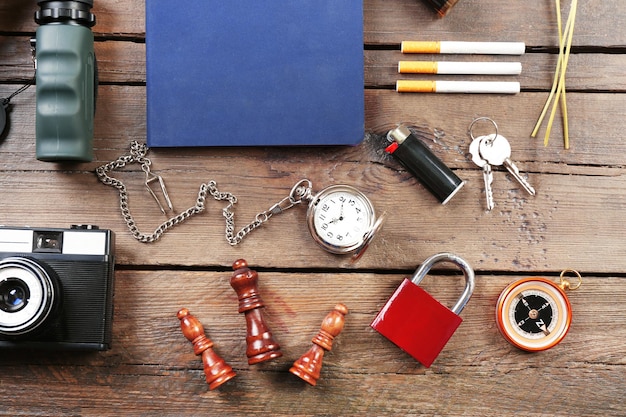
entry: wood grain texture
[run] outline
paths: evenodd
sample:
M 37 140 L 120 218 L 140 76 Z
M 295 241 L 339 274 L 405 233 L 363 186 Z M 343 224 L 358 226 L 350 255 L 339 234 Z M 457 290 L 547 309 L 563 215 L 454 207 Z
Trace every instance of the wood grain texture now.
M 0 416 L 240 416 L 261 415 L 284 416 L 621 416 L 625 415 L 626 321 L 622 305 L 626 295 L 626 248 L 623 225 L 626 197 L 623 122 L 626 99 L 626 10 L 619 1 L 580 1 L 567 83 L 571 150 L 563 150 L 560 114 L 555 121 L 549 146 L 543 147 L 543 127 L 538 138 L 528 137 L 549 91 L 558 52 L 553 1 L 461 0 L 443 20 L 422 0 L 364 0 L 365 141 L 356 147 L 151 149 L 152 170 L 163 176 L 177 212 L 195 204 L 199 185 L 210 180 L 238 197 L 235 220 L 238 229 L 285 196 L 296 181 L 308 177 L 316 190 L 335 183 L 352 184 L 369 195 L 378 213 L 387 211 L 387 222 L 369 250 L 356 264 L 317 248 L 305 226 L 306 207 L 296 207 L 273 218 L 233 248 L 224 239 L 223 203 L 209 198 L 205 212 L 170 230 L 155 244 L 142 244 L 132 239 L 121 216 L 117 191 L 100 183 L 93 170 L 127 152 L 131 140 L 146 141 L 145 2 L 140 0 L 97 0 L 94 10 L 98 20 L 95 30 L 100 82 L 95 125 L 95 161 L 81 164 L 54 164 L 35 161 L 35 87 L 11 99 L 11 124 L 0 142 L 0 225 L 56 227 L 92 223 L 116 232 L 116 292 L 112 350 L 100 353 L 4 351 L 0 355 Z M 368 326 L 402 280 L 428 256 L 447 250 L 464 257 L 477 270 L 476 292 L 461 315 L 464 321 L 430 369 L 426 369 Z M 523 62 L 523 73 L 518 77 L 523 91 L 516 96 L 395 94 L 401 40 L 525 41 L 526 55 L 498 59 Z M 555 278 L 566 267 L 582 272 L 583 287 L 568 293 L 573 309 L 573 326 L 561 345 L 533 355 L 515 349 L 500 336 L 494 320 L 497 297 L 510 282 L 529 275 Z M 467 185 L 444 207 L 407 171 L 384 152 L 386 131 L 405 122 Z M 243 257 L 258 272 L 265 317 L 284 357 L 251 368 L 246 361 L 245 318 L 237 312 L 237 296 L 229 284 L 232 262 Z M 37 27 L 33 19 L 36 2 L 0 1 L 0 97 L 6 97 L 33 77 L 29 40 Z M 531 198 L 499 167 L 494 174 L 495 210 L 485 212 L 482 174 L 468 156 L 470 122 L 481 115 L 493 118 L 513 146 L 512 158 L 538 192 Z M 350 309 L 341 334 L 326 354 L 318 385 L 312 388 L 287 370 L 309 347 L 326 313 L 339 302 Z M 201 362 L 182 333 L 175 313 L 185 306 L 202 322 L 216 352 L 234 368 L 237 376 L 215 391 L 208 391 Z M 113 174 L 128 185 L 131 210 L 142 232 L 150 232 L 166 220 L 144 187 L 141 167 L 133 165 Z M 451 305 L 462 290 L 463 276 L 449 265 L 436 266 L 422 286 L 446 305 Z M 494 57 L 440 56 L 411 56 L 410 59 L 490 60 Z M 206 126 L 206 135 L 221 134 Z
M 585 276 L 581 289 L 568 293 L 574 309 L 572 329 L 558 348 L 532 355 L 513 348 L 499 334 L 494 323 L 495 303 L 501 289 L 519 276 L 478 275 L 475 294 L 461 315 L 464 322 L 430 369 L 426 369 L 370 328 L 369 323 L 401 280 L 404 274 L 340 273 L 281 273 L 273 271 L 259 272 L 259 286 L 267 306 L 265 316 L 283 350 L 284 356 L 261 366 L 249 367 L 245 353 L 245 320 L 237 311 L 237 297 L 229 284 L 230 272 L 126 271 L 117 272 L 114 349 L 103 354 L 50 354 L 33 357 L 31 352 L 1 356 L 3 375 L 4 411 L 16 415 L 58 414 L 111 415 L 123 409 L 126 415 L 147 415 L 159 410 L 167 415 L 265 415 L 269 409 L 272 415 L 489 415 L 619 415 L 623 410 L 620 397 L 625 356 L 626 318 L 614 308 L 615 301 L 626 297 L 626 285 L 622 278 Z M 307 348 L 327 310 L 340 301 L 350 308 L 342 335 L 335 340 L 333 351 L 326 354 L 319 384 L 314 389 L 287 372 L 293 361 Z M 181 331 L 176 314 L 180 306 L 186 306 L 201 320 L 218 353 L 233 366 L 238 375 L 217 391 L 208 392 L 201 365 Z M 463 275 L 443 271 L 427 278 L 422 286 L 444 303 L 451 303 L 462 290 Z M 582 385 L 595 387 L 577 395 L 562 395 L 579 390 Z M 598 316 L 611 327 L 598 326 Z M 311 286 L 325 289 L 311 295 Z M 541 405 L 532 399 L 541 396 Z

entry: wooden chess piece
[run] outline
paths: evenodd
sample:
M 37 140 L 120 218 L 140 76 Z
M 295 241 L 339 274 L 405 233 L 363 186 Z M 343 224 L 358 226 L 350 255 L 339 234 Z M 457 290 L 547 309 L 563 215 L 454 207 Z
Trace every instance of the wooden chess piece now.
M 181 329 L 184 335 L 193 345 L 195 355 L 201 355 L 204 367 L 204 371 L 206 378 L 210 390 L 214 390 L 227 381 L 236 376 L 236 374 L 233 370 L 213 349 L 213 343 L 205 334 L 204 328 L 198 319 L 189 313 L 189 309 L 183 308 L 176 314 L 181 324 Z
M 265 322 L 261 309 L 264 305 L 258 290 L 258 276 L 257 272 L 248 268 L 247 261 L 240 259 L 233 263 L 233 267 L 234 271 L 230 280 L 230 284 L 237 294 L 239 302 L 239 313 L 244 313 L 247 326 L 247 334 L 246 338 L 247 346 L 246 354 L 250 365 L 255 364 L 282 356 L 279 345 L 274 339 Z
M 343 304 L 337 304 L 332 311 L 328 313 L 322 322 L 320 331 L 312 340 L 313 346 L 293 364 L 289 371 L 302 379 L 311 385 L 315 386 L 320 375 L 324 353 L 331 350 L 334 338 L 341 332 L 344 326 L 345 316 L 348 312 L 347 307 Z

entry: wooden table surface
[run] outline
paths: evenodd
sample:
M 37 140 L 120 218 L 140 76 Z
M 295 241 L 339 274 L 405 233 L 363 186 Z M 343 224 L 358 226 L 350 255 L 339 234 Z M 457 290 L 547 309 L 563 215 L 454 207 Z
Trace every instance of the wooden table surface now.
M 461 0 L 442 20 L 421 0 L 364 0 L 365 105 L 366 138 L 358 147 L 288 148 L 152 149 L 152 169 L 163 177 L 178 211 L 194 205 L 199 184 L 211 180 L 238 197 L 235 220 L 238 229 L 285 196 L 296 181 L 308 177 L 317 189 L 336 183 L 354 184 L 370 197 L 378 211 L 389 213 L 384 228 L 358 263 L 322 251 L 307 235 L 304 208 L 296 208 L 273 218 L 234 248 L 224 238 L 223 202 L 209 201 L 205 212 L 166 233 L 157 243 L 145 244 L 133 239 L 121 217 L 117 191 L 98 182 L 95 168 L 128 152 L 130 141 L 146 141 L 146 116 L 144 0 L 97 0 L 93 10 L 98 20 L 95 30 L 100 79 L 95 126 L 95 161 L 81 164 L 53 164 L 35 160 L 35 87 L 13 98 L 10 129 L 0 144 L 1 225 L 66 228 L 71 224 L 95 224 L 116 232 L 115 308 L 112 350 L 98 353 L 3 351 L 0 357 L 0 416 L 56 415 L 350 416 L 443 415 L 488 416 L 624 416 L 626 384 L 626 248 L 623 215 L 626 205 L 624 113 L 626 106 L 626 8 L 622 1 L 587 0 L 579 4 L 573 47 L 567 74 L 570 149 L 565 151 L 559 112 L 547 147 L 530 133 L 548 95 L 557 58 L 557 34 L 554 1 Z M 446 250 L 465 258 L 476 271 L 476 291 L 461 316 L 465 320 L 431 367 L 425 368 L 368 326 L 401 281 L 429 256 Z M 527 54 L 501 60 L 522 60 L 523 74 L 504 78 L 522 83 L 518 95 L 399 94 L 394 91 L 401 40 L 525 41 Z M 583 276 L 582 288 L 568 293 L 574 311 L 571 330 L 561 344 L 541 353 L 525 353 L 513 347 L 499 334 L 493 314 L 499 294 L 510 283 L 523 277 L 542 276 L 556 280 L 565 268 L 577 269 Z M 445 207 L 384 151 L 384 134 L 399 123 L 411 124 L 432 150 L 467 183 Z M 284 357 L 261 365 L 246 364 L 245 321 L 229 283 L 232 263 L 241 257 L 258 271 L 267 323 L 281 345 Z M 0 2 L 0 96 L 6 97 L 33 76 L 29 40 L 37 27 L 33 19 L 36 3 L 8 0 Z M 494 173 L 495 210 L 485 211 L 482 174 L 468 156 L 468 126 L 477 117 L 491 117 L 513 146 L 512 158 L 538 192 L 532 198 L 500 167 Z M 234 369 L 238 376 L 214 392 L 207 389 L 201 363 L 182 333 L 175 313 L 184 306 L 203 322 L 217 350 Z M 326 355 L 317 387 L 309 386 L 288 372 L 290 365 L 309 348 L 325 314 L 339 301 L 349 308 L 344 329 Z M 117 174 L 128 185 L 131 210 L 142 232 L 152 232 L 165 219 L 143 187 L 142 170 L 135 164 Z M 451 303 L 461 291 L 464 279 L 452 265 L 444 264 L 425 280 L 423 287 L 444 303 Z M 206 135 L 220 134 L 207 126 Z

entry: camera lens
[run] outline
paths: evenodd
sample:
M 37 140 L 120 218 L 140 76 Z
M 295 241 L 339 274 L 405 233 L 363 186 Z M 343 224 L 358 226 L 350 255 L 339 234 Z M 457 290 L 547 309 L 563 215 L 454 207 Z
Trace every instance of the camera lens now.
M 22 280 L 15 278 L 10 278 L 0 284 L 0 310 L 7 312 L 15 312 L 20 310 L 26 306 L 30 296 L 27 285 Z
M 58 279 L 51 269 L 33 259 L 27 258 L 11 257 L 0 261 L 0 334 L 11 336 L 18 336 L 27 334 L 42 326 L 48 319 L 52 317 L 52 313 L 60 298 Z

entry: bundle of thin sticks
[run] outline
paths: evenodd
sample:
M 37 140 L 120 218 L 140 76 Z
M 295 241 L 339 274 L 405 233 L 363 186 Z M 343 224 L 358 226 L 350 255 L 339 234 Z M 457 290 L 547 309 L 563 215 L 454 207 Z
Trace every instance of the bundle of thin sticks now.
M 531 135 L 532 137 L 536 137 L 538 131 L 549 108 L 552 102 L 551 111 L 544 139 L 544 146 L 548 145 L 550 135 L 553 121 L 556 113 L 557 105 L 560 101 L 563 123 L 564 148 L 569 150 L 569 134 L 567 110 L 565 82 L 565 75 L 568 63 L 574 30 L 578 0 L 572 0 L 569 14 L 564 31 L 562 27 L 561 5 L 560 0 L 555 1 L 556 8 L 559 46 L 559 54 L 554 77 L 552 88 L 539 118 Z

